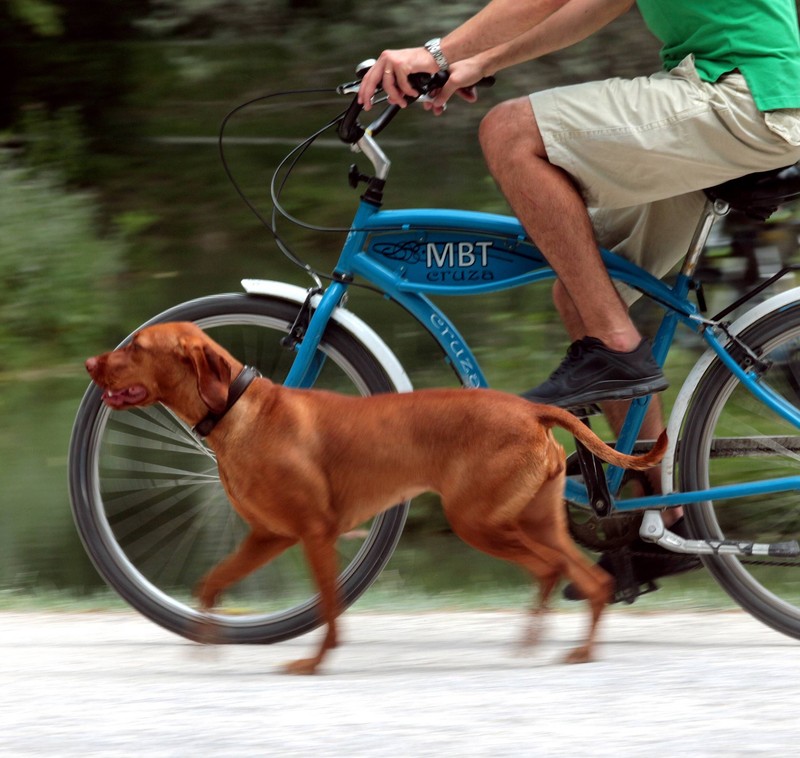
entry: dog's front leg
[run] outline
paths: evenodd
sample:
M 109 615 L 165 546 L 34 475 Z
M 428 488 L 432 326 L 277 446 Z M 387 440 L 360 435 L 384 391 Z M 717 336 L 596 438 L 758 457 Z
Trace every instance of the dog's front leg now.
M 337 637 L 336 620 L 340 610 L 337 582 L 338 570 L 338 560 L 336 550 L 336 536 L 327 535 L 309 535 L 304 538 L 303 545 L 312 573 L 317 583 L 320 594 L 321 617 L 326 626 L 326 632 L 317 654 L 310 658 L 297 660 L 288 664 L 285 669 L 289 674 L 314 674 L 329 649 L 337 646 Z
M 233 553 L 216 565 L 198 584 L 195 590 L 195 595 L 198 599 L 203 610 L 211 610 L 217 603 L 219 597 L 226 588 L 238 581 L 275 557 L 294 544 L 297 539 L 270 534 L 251 532 Z

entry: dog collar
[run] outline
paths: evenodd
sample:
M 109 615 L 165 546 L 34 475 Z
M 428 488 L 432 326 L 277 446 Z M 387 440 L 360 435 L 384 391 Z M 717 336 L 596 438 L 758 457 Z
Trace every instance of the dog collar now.
M 193 432 L 200 437 L 207 437 L 213 430 L 219 422 L 238 400 L 244 392 L 255 379 L 261 377 L 261 373 L 255 368 L 245 365 L 239 374 L 230 385 L 229 389 L 228 398 L 225 409 L 220 413 L 209 412 L 193 429 Z

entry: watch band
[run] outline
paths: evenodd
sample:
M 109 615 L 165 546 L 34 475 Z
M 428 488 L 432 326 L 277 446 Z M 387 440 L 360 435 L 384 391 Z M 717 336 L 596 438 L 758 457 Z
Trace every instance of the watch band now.
M 441 48 L 441 38 L 433 38 L 424 44 L 425 49 L 430 53 L 441 71 L 447 71 L 449 68 L 449 64 Z

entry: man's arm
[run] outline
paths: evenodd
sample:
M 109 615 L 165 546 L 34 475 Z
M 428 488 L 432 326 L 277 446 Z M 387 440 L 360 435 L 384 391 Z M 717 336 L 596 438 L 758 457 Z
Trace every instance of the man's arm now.
M 437 94 L 433 102 L 433 109 L 438 115 L 452 94 L 487 76 L 492 76 L 498 71 L 528 60 L 532 60 L 570 46 L 587 38 L 630 9 L 636 0 L 570 0 L 539 23 L 506 42 L 480 52 L 467 59 L 456 60 L 451 70 L 448 82 Z M 451 36 L 457 36 L 453 49 L 458 50 L 460 28 L 442 41 L 442 47 L 447 55 Z
M 484 8 L 450 34 L 446 40 L 447 48 L 442 46 L 449 64 L 467 58 L 508 41 L 523 31 L 531 28 L 573 0 L 492 0 Z M 405 107 L 404 95 L 415 96 L 416 92 L 408 81 L 408 74 L 421 72 L 436 73 L 438 66 L 429 52 L 423 47 L 398 50 L 385 50 L 362 82 L 359 99 L 367 110 L 370 106 L 370 100 L 378 86 L 382 85 L 391 102 Z
M 442 40 L 441 47 L 451 67 L 451 79 L 436 97 L 434 110 L 440 113 L 445 102 L 456 92 L 499 70 L 524 61 L 533 59 L 583 40 L 629 9 L 635 0 L 494 0 Z M 359 98 L 366 107 L 376 87 L 381 83 L 391 102 L 405 106 L 404 94 L 416 94 L 407 79 L 408 74 L 420 71 L 435 73 L 439 68 L 425 47 L 384 51 L 364 80 Z
M 460 55 L 459 51 L 468 47 L 461 40 L 466 23 L 442 40 L 442 47 L 445 54 L 451 53 L 453 63 L 468 57 L 477 57 L 484 66 L 483 76 L 494 75 L 498 70 L 554 52 L 570 46 L 587 38 L 630 9 L 636 0 L 568 0 L 545 18 L 533 25 L 497 44 L 482 47 L 469 55 Z
M 442 40 L 442 48 L 447 58 L 451 63 L 468 58 L 507 42 L 527 30 L 532 29 L 561 8 L 570 4 L 573 0 L 492 0 L 485 7 Z

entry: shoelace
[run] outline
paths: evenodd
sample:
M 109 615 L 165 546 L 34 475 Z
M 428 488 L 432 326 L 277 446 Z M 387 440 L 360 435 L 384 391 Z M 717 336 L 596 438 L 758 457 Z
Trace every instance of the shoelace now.
M 572 368 L 586 352 L 591 352 L 603 343 L 595 337 L 585 337 L 575 341 L 569 346 L 566 356 L 550 376 L 550 379 L 554 379 Z

